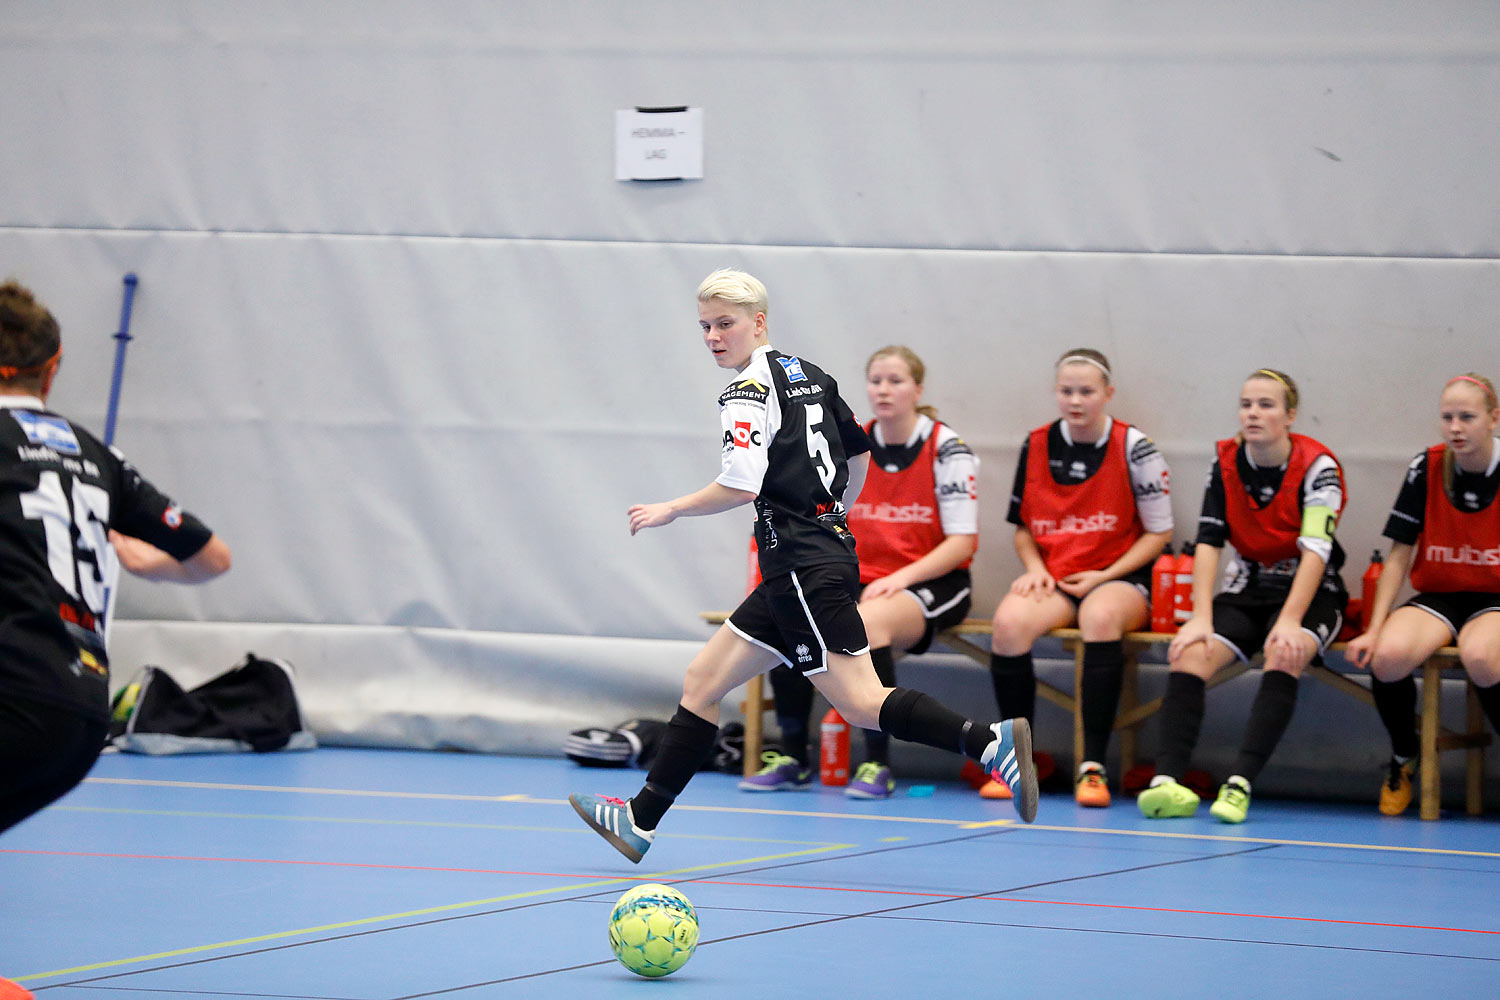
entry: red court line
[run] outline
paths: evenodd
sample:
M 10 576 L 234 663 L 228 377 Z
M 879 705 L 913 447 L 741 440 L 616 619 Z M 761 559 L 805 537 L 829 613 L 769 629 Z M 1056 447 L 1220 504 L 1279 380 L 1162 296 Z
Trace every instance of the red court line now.
M 692 878 L 684 881 L 694 884 L 916 897 L 936 899 L 969 899 L 1013 903 L 1026 903 L 1111 910 L 1304 922 L 1335 925 L 1490 935 L 1500 935 L 1500 930 L 1437 926 L 1301 916 L 1129 905 L 1003 896 L 972 896 L 964 894 L 776 883 L 768 883 Z M 306 860 L 209 857 L 116 853 L 0 849 L 0 854 L 258 864 L 333 867 L 403 871 L 506 875 L 574 879 L 596 877 L 574 873 L 564 873 Z M 620 881 L 657 881 L 649 876 L 619 876 Z

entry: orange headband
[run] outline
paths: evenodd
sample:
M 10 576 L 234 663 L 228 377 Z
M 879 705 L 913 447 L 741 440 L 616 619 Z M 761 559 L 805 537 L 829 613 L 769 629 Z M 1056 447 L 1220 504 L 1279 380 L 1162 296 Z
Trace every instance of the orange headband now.
M 14 378 L 23 373 L 42 371 L 60 359 L 62 352 L 61 345 L 49 359 L 37 364 L 24 366 L 0 366 L 0 379 L 9 380 Z

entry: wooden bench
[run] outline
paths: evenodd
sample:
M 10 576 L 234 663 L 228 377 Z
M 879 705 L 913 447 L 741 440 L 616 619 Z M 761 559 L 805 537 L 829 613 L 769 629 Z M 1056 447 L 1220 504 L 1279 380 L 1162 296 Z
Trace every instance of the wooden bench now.
M 1422 700 L 1418 723 L 1420 737 L 1419 810 L 1423 820 L 1439 818 L 1441 795 L 1440 752 L 1466 750 L 1466 808 L 1469 815 L 1483 814 L 1484 750 L 1492 740 L 1474 687 L 1465 676 L 1466 698 L 1464 730 L 1454 732 L 1441 723 L 1441 682 L 1444 669 L 1458 668 L 1458 651 L 1452 646 L 1438 650 L 1421 668 Z M 1172 633 L 1132 632 L 1124 637 L 1125 662 L 1121 698 L 1114 728 L 1119 734 L 1122 773 L 1135 765 L 1139 732 L 1147 720 L 1161 709 L 1163 698 L 1139 701 L 1139 655 L 1156 648 L 1165 660 L 1165 649 L 1173 637 Z M 1080 700 L 1073 694 L 1080 689 L 1084 645 L 1078 628 L 1063 628 L 1048 633 L 1074 655 L 1074 691 L 1065 691 L 1038 678 L 1037 695 L 1072 714 L 1074 761 L 1083 759 L 1083 726 Z M 763 678 L 759 675 L 746 684 L 746 701 L 741 705 L 745 718 L 744 775 L 749 777 L 759 768 L 763 734 L 763 714 L 775 706 L 765 693 Z M 990 653 L 988 638 L 992 624 L 989 619 L 971 618 L 937 635 L 933 643 L 963 655 L 988 669 Z M 1303 673 L 1374 708 L 1370 688 L 1325 665 L 1310 665 Z M 1249 671 L 1250 665 L 1236 661 L 1218 672 L 1207 684 L 1211 689 Z M 701 619 L 716 626 L 727 620 L 728 612 L 701 612 Z M 1334 643 L 1329 652 L 1341 654 L 1346 644 Z M 982 642 L 973 641 L 975 636 L 986 637 Z

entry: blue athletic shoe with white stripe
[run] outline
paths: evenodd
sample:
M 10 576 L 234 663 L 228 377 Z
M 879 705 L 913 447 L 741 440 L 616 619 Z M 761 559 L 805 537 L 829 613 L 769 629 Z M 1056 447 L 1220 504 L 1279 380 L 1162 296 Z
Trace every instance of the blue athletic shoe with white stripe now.
M 641 830 L 634 825 L 628 801 L 612 797 L 581 794 L 571 794 L 568 801 L 586 823 L 633 863 L 639 864 L 654 839 L 654 831 Z
M 1032 742 L 1029 722 L 1024 718 L 1015 718 L 994 724 L 990 727 L 996 738 L 986 747 L 980 762 L 994 779 L 1004 782 L 1012 791 L 1016 808 L 1021 818 L 1028 823 L 1033 822 L 1037 812 L 1039 795 L 1037 774 L 1032 755 Z

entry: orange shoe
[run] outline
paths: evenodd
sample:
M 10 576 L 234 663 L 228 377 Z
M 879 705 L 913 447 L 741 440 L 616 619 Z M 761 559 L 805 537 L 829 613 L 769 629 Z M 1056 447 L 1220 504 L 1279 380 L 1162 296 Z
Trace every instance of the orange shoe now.
M 980 797 L 993 800 L 1010 800 L 1014 797 L 1011 789 L 1003 782 L 995 779 L 991 779 L 979 789 Z
M 1111 798 L 1107 784 L 1106 775 L 1102 767 L 1093 763 L 1085 763 L 1082 767 L 1075 788 L 1075 799 L 1079 805 L 1088 807 L 1105 808 L 1111 804 Z
M 17 984 L 10 980 L 0 977 L 0 1000 L 34 1000 L 34 995 Z

